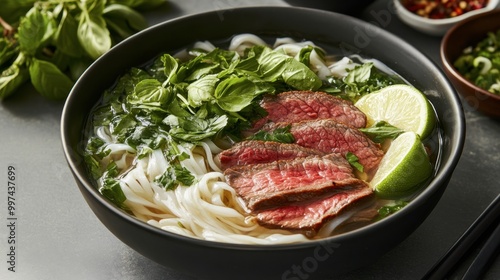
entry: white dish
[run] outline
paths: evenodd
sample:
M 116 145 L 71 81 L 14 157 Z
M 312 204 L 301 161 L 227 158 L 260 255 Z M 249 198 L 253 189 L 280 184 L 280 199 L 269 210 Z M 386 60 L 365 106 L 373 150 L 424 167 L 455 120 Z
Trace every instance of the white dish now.
M 394 4 L 396 9 L 397 15 L 404 23 L 417 30 L 426 34 L 436 36 L 441 36 L 445 34 L 447 30 L 457 23 L 465 19 L 475 15 L 490 11 L 496 8 L 499 4 L 499 0 L 490 0 L 487 5 L 487 6 L 481 9 L 470 11 L 461 15 L 452 18 L 438 19 L 431 19 L 423 17 L 413 13 L 408 10 L 401 4 L 401 0 L 394 0 Z

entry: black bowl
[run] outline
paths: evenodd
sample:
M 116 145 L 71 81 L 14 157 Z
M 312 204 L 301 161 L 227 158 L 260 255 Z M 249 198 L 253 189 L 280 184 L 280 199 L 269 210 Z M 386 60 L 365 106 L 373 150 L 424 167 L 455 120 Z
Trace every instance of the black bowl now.
M 352 15 L 356 15 L 360 14 L 364 9 L 376 0 L 363 0 L 349 1 L 327 0 L 306 0 L 308 1 L 300 0 L 286 0 L 284 1 L 294 6 L 312 8 L 330 11 L 345 14 Z
M 124 41 L 97 60 L 76 83 L 67 100 L 62 115 L 62 138 L 65 155 L 83 196 L 96 215 L 109 230 L 126 244 L 145 256 L 161 264 L 206 279 L 302 279 L 306 276 L 321 279 L 346 272 L 368 264 L 401 242 L 420 225 L 436 205 L 446 187 L 461 154 L 464 141 L 465 127 L 463 112 L 458 97 L 442 73 L 430 60 L 404 41 L 387 32 L 367 23 L 342 14 L 304 8 L 282 7 L 252 7 L 208 12 L 175 19 L 156 25 Z M 127 214 L 102 197 L 94 187 L 79 152 L 84 138 L 83 132 L 89 112 L 99 99 L 103 91 L 113 85 L 118 76 L 131 67 L 141 65 L 163 52 L 176 50 L 199 40 L 216 41 L 229 38 L 232 34 L 248 33 L 264 36 L 289 36 L 311 40 L 322 44 L 335 46 L 349 53 L 358 53 L 381 60 L 426 94 L 435 107 L 440 121 L 439 125 L 442 135 L 442 153 L 432 181 L 408 206 L 390 217 L 355 231 L 321 240 L 285 245 L 236 245 L 198 240 L 167 232 L 149 225 Z

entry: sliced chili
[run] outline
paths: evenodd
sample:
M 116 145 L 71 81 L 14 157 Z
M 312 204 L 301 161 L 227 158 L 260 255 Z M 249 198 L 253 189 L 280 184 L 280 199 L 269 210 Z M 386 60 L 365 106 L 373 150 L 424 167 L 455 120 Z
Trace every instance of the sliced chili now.
M 450 18 L 458 16 L 471 11 L 483 8 L 488 4 L 488 0 L 402 0 L 401 2 L 404 7 L 413 13 L 423 17 L 434 19 L 439 19 Z

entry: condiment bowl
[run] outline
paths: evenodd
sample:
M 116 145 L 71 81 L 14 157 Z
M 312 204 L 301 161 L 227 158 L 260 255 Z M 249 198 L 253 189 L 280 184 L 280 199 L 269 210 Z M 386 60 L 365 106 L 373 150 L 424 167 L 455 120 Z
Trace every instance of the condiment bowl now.
M 369 264 L 407 238 L 426 219 L 440 199 L 447 186 L 460 157 L 464 143 L 465 123 L 460 99 L 440 69 L 424 55 L 404 41 L 380 28 L 349 16 L 326 11 L 292 7 L 250 7 L 214 11 L 178 18 L 161 23 L 145 30 L 120 43 L 93 63 L 78 80 L 67 98 L 62 114 L 61 125 L 62 144 L 67 161 L 82 195 L 99 220 L 118 238 L 133 249 L 154 261 L 175 270 L 204 279 L 328 279 Z M 252 245 L 215 242 L 196 239 L 165 231 L 139 220 L 118 208 L 99 193 L 86 167 L 81 151 L 87 136 L 85 130 L 89 114 L 106 89 L 111 87 L 119 76 L 132 67 L 141 66 L 163 52 L 175 52 L 200 40 L 223 42 L 232 36 L 240 33 L 251 33 L 261 36 L 288 37 L 311 40 L 319 44 L 333 46 L 351 54 L 359 54 L 380 60 L 424 93 L 433 105 L 439 120 L 438 130 L 439 138 L 434 144 L 439 158 L 428 185 L 404 208 L 386 218 L 358 229 L 331 237 L 293 244 Z
M 406 24 L 415 29 L 426 34 L 436 36 L 441 36 L 445 34 L 451 27 L 460 22 L 470 17 L 490 11 L 494 9 L 498 6 L 499 2 L 498 0 L 489 0 L 487 4 L 484 8 L 479 9 L 470 11 L 458 16 L 448 18 L 438 19 L 432 19 L 420 16 L 410 11 L 402 5 L 402 0 L 394 0 L 395 9 L 399 18 Z
M 465 48 L 476 45 L 480 41 L 486 37 L 488 32 L 495 32 L 500 29 L 500 10 L 495 10 L 489 12 L 471 17 L 461 22 L 449 30 L 442 39 L 440 50 L 440 55 L 444 70 L 446 74 L 456 89 L 462 96 L 464 100 L 464 105 L 472 109 L 476 109 L 486 115 L 493 117 L 500 117 L 500 95 L 492 93 L 475 85 L 474 83 L 468 80 L 455 69 L 454 62 L 463 52 Z

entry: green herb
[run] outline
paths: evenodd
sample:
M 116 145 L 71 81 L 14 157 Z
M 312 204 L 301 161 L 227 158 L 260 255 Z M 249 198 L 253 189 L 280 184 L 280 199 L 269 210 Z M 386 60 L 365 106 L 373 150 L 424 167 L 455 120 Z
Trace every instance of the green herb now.
M 250 140 L 254 140 L 271 141 L 283 143 L 293 143 L 295 142 L 295 138 L 293 136 L 290 132 L 291 125 L 289 125 L 283 128 L 278 128 L 270 132 L 262 130 L 260 131 L 247 138 Z
M 405 132 L 405 131 L 396 127 L 395 127 L 384 121 L 379 121 L 370 127 L 366 128 L 361 128 L 360 131 L 361 131 L 371 138 L 374 142 L 380 143 L 387 139 L 394 139 L 401 134 Z
M 348 99 L 354 102 L 362 96 L 369 93 L 373 92 L 392 84 L 403 83 L 398 77 L 389 75 L 377 69 L 371 61 L 357 66 L 350 70 L 346 76 L 342 78 L 334 77 L 333 76 L 328 78 L 326 84 L 320 89 L 333 94 L 338 95 L 343 98 Z
M 273 82 L 276 81 L 282 81 L 296 89 L 307 90 L 316 90 L 322 86 L 322 82 L 316 74 L 306 65 L 283 53 L 266 48 L 262 53 L 258 59 L 259 64 L 259 71 L 264 80 Z
M 173 137 L 177 139 L 182 140 L 189 142 L 196 142 L 204 140 L 209 138 L 215 135 L 225 127 L 227 123 L 227 117 L 224 115 L 207 119 L 201 119 L 194 116 L 189 117 L 185 118 L 181 118 L 171 115 L 165 118 L 165 123 L 171 127 L 169 134 Z
M 364 167 L 360 162 L 359 164 L 359 159 L 357 156 L 350 152 L 347 152 L 345 156 L 350 165 L 357 169 L 358 171 L 362 172 L 364 171 Z
M 92 137 L 88 140 L 86 148 L 88 152 L 90 152 L 94 155 L 95 155 L 100 159 L 105 158 L 103 157 L 107 156 L 110 152 L 111 151 L 106 149 L 106 143 L 101 139 L 97 137 Z
M 458 57 L 454 63 L 454 66 L 460 74 L 479 87 L 496 94 L 500 94 L 500 29 L 495 32 L 488 32 L 486 37 L 483 39 L 473 47 L 472 46 L 464 49 L 462 54 Z
M 391 205 L 387 205 L 382 207 L 378 210 L 378 218 L 376 219 L 381 219 L 386 217 L 400 210 L 406 206 L 409 203 L 405 201 L 398 201 Z
M 29 81 L 40 94 L 49 99 L 64 99 L 71 89 L 75 81 L 92 62 L 110 49 L 114 44 L 146 27 L 147 23 L 144 18 L 137 10 L 156 7 L 164 2 L 163 0 L 13 0 L 2 0 L 0 12 L 0 33 L 4 34 L 0 39 L 0 100 L 12 95 L 25 83 Z
M 126 197 L 123 192 L 120 185 L 119 179 L 115 178 L 119 175 L 119 170 L 115 162 L 111 161 L 106 168 L 106 170 L 103 175 L 101 179 L 101 186 L 99 190 L 104 197 L 105 197 L 119 207 L 127 211 L 127 207 L 124 204 Z
M 103 174 L 98 160 L 91 154 L 86 154 L 84 157 L 84 161 L 87 167 L 92 178 L 95 180 L 99 179 Z
M 195 177 L 187 169 L 183 167 L 179 164 L 173 164 L 168 167 L 165 172 L 156 179 L 155 178 L 155 182 L 161 185 L 167 190 L 172 190 L 176 188 L 180 184 L 187 186 L 189 186 L 193 184 Z
M 125 210 L 127 210 L 127 208 L 124 204 L 125 200 L 126 202 L 126 197 L 123 192 L 120 186 L 119 180 L 109 177 L 104 177 L 102 186 L 99 190 L 101 194 L 113 203 L 119 207 Z
M 305 65 L 310 65 L 310 57 L 312 52 L 314 51 L 319 55 L 321 59 L 324 59 L 325 58 L 325 54 L 323 50 L 319 48 L 311 46 L 306 46 L 301 49 L 298 55 L 298 61 L 299 61 Z

